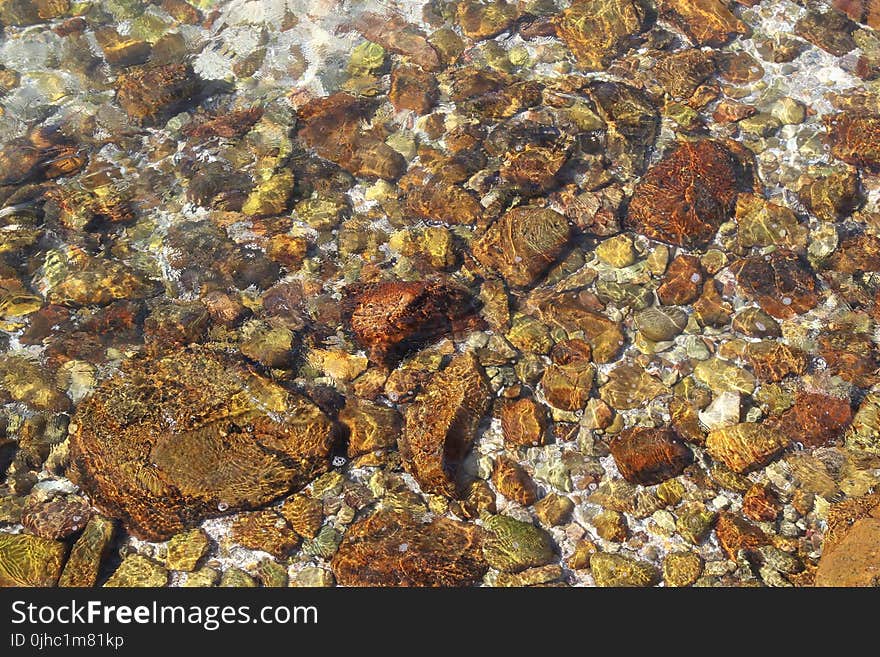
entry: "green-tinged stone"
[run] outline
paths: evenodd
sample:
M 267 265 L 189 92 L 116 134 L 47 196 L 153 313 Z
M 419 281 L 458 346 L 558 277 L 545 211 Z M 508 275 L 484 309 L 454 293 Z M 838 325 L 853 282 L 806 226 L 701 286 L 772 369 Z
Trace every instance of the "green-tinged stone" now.
M 687 325 L 688 317 L 686 313 L 679 308 L 671 306 L 665 307 L 658 307 L 654 306 L 641 311 L 634 315 L 634 324 L 644 337 L 655 342 L 659 342 L 672 340 L 684 330 Z
M 743 119 L 737 123 L 741 131 L 753 135 L 761 137 L 768 137 L 774 134 L 782 125 L 781 121 L 771 114 L 759 113 Z
M 386 51 L 381 45 L 368 41 L 360 44 L 353 49 L 351 53 L 348 65 L 348 71 L 353 77 L 366 74 L 374 74 L 380 71 L 386 63 Z
M 846 435 L 846 446 L 850 449 L 866 452 L 871 454 L 880 455 L 880 393 L 873 392 L 868 394 L 862 402 L 853 418 L 851 426 Z
M 685 506 L 678 511 L 676 522 L 676 529 L 682 537 L 694 544 L 698 545 L 704 541 L 710 532 L 716 516 L 715 512 L 710 510 L 701 504 L 692 503 Z
M 326 560 L 331 559 L 338 549 L 343 535 L 336 529 L 329 525 L 324 525 L 314 538 L 304 542 L 302 548 L 303 553 L 314 556 L 320 557 Z
M 673 478 L 665 481 L 658 486 L 655 491 L 659 499 L 667 506 L 675 506 L 683 498 L 685 491 L 685 487 L 678 478 Z
M 36 362 L 23 356 L 13 355 L 8 355 L 0 358 L 0 390 L 4 391 L 15 401 L 24 403 L 37 409 L 57 411 L 64 411 L 68 409 L 71 401 L 57 388 L 56 382 L 51 379 L 49 373 Z
M 725 392 L 738 392 L 749 396 L 754 392 L 756 385 L 755 377 L 750 372 L 731 363 L 715 358 L 699 362 L 694 369 L 694 374 L 697 380 L 709 387 L 714 393 L 719 394 Z
M 857 172 L 853 168 L 840 171 L 833 171 L 825 175 L 817 177 L 801 194 L 805 199 L 813 213 L 820 219 L 824 221 L 834 222 L 844 218 L 853 212 L 860 202 L 859 177 Z
M 803 123 L 806 117 L 806 108 L 804 104 L 790 97 L 783 97 L 776 101 L 770 109 L 770 113 L 783 124 L 788 125 L 794 125 Z
M 290 364 L 292 354 L 294 335 L 290 329 L 283 327 L 272 327 L 260 321 L 253 321 L 242 327 L 241 332 L 243 339 L 240 345 L 241 353 L 251 359 L 273 368 L 284 368 Z
M 698 554 L 690 552 L 674 552 L 667 555 L 663 563 L 663 578 L 666 586 L 675 587 L 685 587 L 693 585 L 702 574 L 703 566 L 703 560 Z
M 645 12 L 640 3 L 629 0 L 577 0 L 555 19 L 557 33 L 573 53 L 580 67 L 586 70 L 602 70 L 616 57 L 624 52 L 633 41 L 633 37 L 642 31 Z
M 255 579 L 243 570 L 236 568 L 231 568 L 223 572 L 219 585 L 221 587 L 240 588 L 253 587 L 257 587 L 258 585 Z
M 190 588 L 203 588 L 216 586 L 220 579 L 220 574 L 216 569 L 204 566 L 196 570 L 187 574 L 183 587 Z
M 487 562 L 493 567 L 503 572 L 516 573 L 531 568 L 549 564 L 555 557 L 551 537 L 547 532 L 531 524 L 503 515 L 488 516 L 483 525 L 491 532 L 483 546 L 483 554 Z
M 143 587 L 147 588 L 164 587 L 168 581 L 168 571 L 159 564 L 140 554 L 131 554 L 124 559 L 117 569 L 110 577 L 104 585 L 106 587 Z
M 82 534 L 76 541 L 73 546 L 58 583 L 62 587 L 93 587 L 97 581 L 100 566 L 108 551 L 115 532 L 114 522 L 100 516 L 93 516 L 87 524 Z
M 335 583 L 335 578 L 330 570 L 316 566 L 308 566 L 297 573 L 291 585 L 299 587 L 332 587 Z
M 283 213 L 288 209 L 295 182 L 294 175 L 290 170 L 283 170 L 270 175 L 265 179 L 259 182 L 250 194 L 242 207 L 242 213 L 260 217 L 278 215 Z
M 518 315 L 513 318 L 512 326 L 505 337 L 513 346 L 522 351 L 543 354 L 547 354 L 553 345 L 553 341 L 551 337 L 549 328 L 543 323 L 533 317 L 522 315 Z
M 69 0 L 3 0 L 0 4 L 0 24 L 14 26 L 28 26 L 46 22 L 53 19 L 61 17 L 69 11 L 70 5 Z
M 275 561 L 270 559 L 264 559 L 258 565 L 256 571 L 261 582 L 264 587 L 280 588 L 288 586 L 288 573 L 286 568 Z
M 604 587 L 651 587 L 658 583 L 661 578 L 659 568 L 647 562 L 622 555 L 598 552 L 590 557 L 590 569 L 597 586 Z
M 535 515 L 541 524 L 547 527 L 562 525 L 568 522 L 574 509 L 574 504 L 568 497 L 560 495 L 556 493 L 550 493 L 534 505 L 534 509 Z
M 210 540 L 206 532 L 199 527 L 176 535 L 169 541 L 167 549 L 166 565 L 169 569 L 189 572 L 194 570 L 199 562 L 207 553 L 210 546 Z
M 614 281 L 600 281 L 596 282 L 596 293 L 600 300 L 613 303 L 618 306 L 623 306 L 628 307 L 635 311 L 641 310 L 650 306 L 653 298 L 653 291 L 646 287 L 637 285 L 630 283 L 618 283 Z
M 58 581 L 67 551 L 67 546 L 63 543 L 38 537 L 30 534 L 14 534 L 0 533 L 0 587 L 20 586 L 35 587 L 52 587 Z
M 806 225 L 801 225 L 793 211 L 785 207 L 767 201 L 756 195 L 743 193 L 738 196 L 736 208 L 736 219 L 738 226 L 737 236 L 740 246 L 747 248 L 755 246 L 783 246 L 793 250 L 801 250 L 806 246 L 809 230 Z
M 139 299 L 149 297 L 157 291 L 157 286 L 146 279 L 143 275 L 119 261 L 96 256 L 89 255 L 76 247 L 70 246 L 63 249 L 55 249 L 47 251 L 42 272 L 42 282 L 48 289 L 47 298 L 50 302 L 62 305 L 104 305 L 118 299 Z
M 530 569 L 515 574 L 505 573 L 499 573 L 494 584 L 499 587 L 518 587 L 539 586 L 548 584 L 561 580 L 563 576 L 563 571 L 560 565 L 554 564 L 544 566 Z

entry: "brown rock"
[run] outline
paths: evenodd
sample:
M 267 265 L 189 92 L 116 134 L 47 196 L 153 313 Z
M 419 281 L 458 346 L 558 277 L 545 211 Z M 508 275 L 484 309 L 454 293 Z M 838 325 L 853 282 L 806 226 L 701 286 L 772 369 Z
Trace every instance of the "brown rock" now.
M 439 175 L 432 176 L 423 171 L 410 171 L 400 182 L 400 187 L 406 194 L 406 208 L 423 219 L 442 222 L 447 224 L 476 225 L 482 218 L 483 208 L 473 193 Z
M 745 51 L 737 51 L 733 52 L 720 52 L 717 59 L 719 75 L 725 80 L 737 84 L 755 82 L 761 79 L 765 73 L 764 69 L 760 62 Z
M 119 77 L 116 83 L 117 91 L 116 100 L 132 120 L 142 125 L 153 125 L 176 112 L 192 101 L 201 83 L 189 64 L 167 64 L 159 66 L 147 66 L 127 68 Z
M 396 111 L 411 110 L 420 115 L 428 113 L 436 101 L 438 93 L 436 76 L 416 66 L 398 65 L 391 72 L 391 85 L 388 97 Z
M 808 362 L 806 353 L 799 349 L 774 340 L 766 340 L 747 344 L 745 352 L 745 357 L 757 378 L 762 381 L 777 382 L 792 374 L 799 375 L 803 374 L 806 370 Z
M 781 249 L 765 256 L 756 255 L 738 260 L 730 266 L 730 271 L 736 275 L 738 285 L 744 296 L 757 302 L 765 312 L 779 319 L 788 319 L 814 308 L 819 300 L 816 291 L 815 279 L 809 269 L 800 260 L 797 255 L 789 251 Z
M 798 442 L 809 448 L 821 447 L 838 438 L 849 425 L 853 416 L 852 409 L 848 400 L 832 397 L 820 393 L 800 392 L 792 407 L 779 416 L 768 418 L 765 423 L 793 441 Z
M 355 284 L 347 288 L 343 311 L 344 321 L 359 343 L 369 351 L 371 360 L 380 364 L 392 364 L 408 353 L 461 328 L 474 317 L 475 305 L 467 291 L 441 281 L 410 282 L 398 281 L 387 281 L 371 284 Z
M 589 91 L 600 117 L 608 126 L 605 137 L 605 147 L 604 154 L 612 163 L 610 171 L 621 174 L 629 178 L 643 172 L 648 160 L 648 156 L 659 134 L 660 116 L 655 104 L 644 92 L 628 85 L 605 81 L 598 81 L 590 84 Z
M 634 41 L 633 37 L 642 31 L 646 14 L 640 4 L 627 0 L 576 0 L 571 5 L 555 18 L 556 32 L 559 38 L 564 41 L 575 56 L 580 67 L 586 70 L 604 70 L 611 61 L 627 49 Z
M 375 451 L 394 447 L 397 443 L 402 427 L 402 419 L 400 415 L 395 409 L 372 402 L 349 397 L 345 406 L 338 414 L 339 421 L 349 429 L 349 437 L 347 455 L 352 458 Z
M 880 170 L 880 116 L 871 114 L 862 114 L 851 112 L 845 112 L 833 115 L 829 115 L 824 118 L 828 132 L 828 137 L 832 154 L 843 161 L 858 167 L 866 167 L 873 171 Z
M 358 521 L 348 529 L 331 564 L 334 576 L 342 586 L 438 586 L 447 587 L 471 585 L 480 580 L 489 568 L 482 555 L 482 532 L 479 527 L 439 517 L 427 525 L 402 512 L 378 511 Z
M 454 358 L 446 368 L 433 376 L 416 399 L 406 410 L 404 431 L 399 442 L 400 451 L 404 466 L 415 478 L 425 492 L 455 497 L 457 492 L 457 476 L 459 467 L 474 439 L 477 428 L 491 401 L 492 391 L 487 378 L 473 354 L 465 353 Z
M 698 45 L 721 46 L 728 42 L 734 34 L 748 34 L 748 27 L 735 16 L 721 0 L 658 0 L 658 10 L 661 16 L 680 29 Z
M 301 125 L 297 134 L 307 145 L 315 149 L 318 155 L 333 162 L 355 175 L 375 179 L 396 180 L 406 171 L 406 162 L 402 155 L 386 144 L 372 132 L 363 130 L 362 125 L 370 116 L 370 106 L 366 101 L 344 93 L 337 93 L 330 96 L 315 98 L 299 109 Z
M 502 495 L 524 506 L 529 506 L 537 500 L 538 494 L 537 487 L 534 481 L 521 465 L 509 457 L 501 456 L 495 462 L 492 476 L 492 480 L 495 487 Z
M 491 0 L 485 3 L 478 0 L 464 0 L 457 5 L 456 19 L 464 34 L 471 39 L 480 40 L 492 38 L 511 28 L 518 14 L 516 4 L 509 4 L 504 0 Z
M 551 352 L 552 364 L 545 369 L 541 382 L 545 397 L 550 404 L 563 410 L 574 411 L 582 409 L 589 399 L 595 374 L 595 367 L 591 361 L 591 349 L 587 342 L 576 340 L 566 340 L 555 345 Z
M 528 301 L 529 308 L 534 308 L 541 320 L 550 325 L 559 327 L 569 333 L 582 331 L 585 339 L 592 347 L 592 359 L 597 363 L 606 363 L 615 361 L 626 341 L 621 324 L 587 308 L 581 296 L 574 294 L 554 294 L 546 298 L 542 296 Z
M 853 20 L 866 24 L 875 29 L 880 29 L 880 4 L 875 0 L 833 0 L 832 4 L 834 8 L 844 13 Z
M 56 497 L 44 502 L 37 502 L 29 498 L 22 511 L 21 524 L 35 535 L 48 539 L 65 539 L 83 529 L 90 519 L 94 512 L 89 504 L 84 498 L 74 495 Z
M 491 226 L 473 245 L 474 256 L 486 267 L 499 272 L 509 284 L 521 287 L 534 285 L 562 253 L 570 238 L 571 228 L 564 216 L 548 208 L 530 207 L 518 207 L 509 211 Z
M 719 328 L 726 326 L 731 321 L 732 306 L 723 300 L 719 289 L 719 285 L 715 279 L 710 279 L 704 286 L 700 298 L 693 304 L 694 310 L 694 317 L 701 326 L 708 326 Z
M 743 498 L 743 514 L 747 517 L 757 522 L 774 522 L 778 516 L 781 509 L 779 499 L 768 485 L 754 484 L 746 493 Z
M 602 400 L 609 404 L 614 410 L 625 410 L 642 407 L 655 398 L 670 393 L 669 388 L 656 378 L 647 373 L 643 368 L 636 365 L 623 364 L 618 366 L 608 374 L 608 382 L 599 389 L 599 394 Z
M 671 417 L 670 424 L 673 429 L 682 440 L 701 446 L 705 444 L 706 438 L 706 434 L 699 420 L 699 415 L 697 409 L 688 401 L 679 397 L 675 397 L 670 401 L 669 408 Z
M 669 428 L 654 429 L 643 427 L 636 427 L 624 430 L 610 442 L 610 451 L 623 477 L 629 482 L 647 486 L 654 485 L 681 474 L 693 460 L 693 454 L 678 438 L 675 432 Z
M 574 503 L 567 497 L 556 494 L 551 492 L 534 505 L 535 517 L 544 525 L 548 527 L 563 525 L 568 522 L 574 509 Z
M 264 509 L 258 511 L 240 514 L 233 522 L 230 528 L 230 536 L 236 543 L 248 548 L 268 552 L 280 559 L 284 558 L 300 544 L 300 537 L 293 529 L 285 518 L 273 509 Z
M 278 508 L 278 512 L 284 517 L 296 533 L 307 538 L 315 538 L 323 522 L 323 505 L 320 499 L 316 499 L 302 494 L 295 494 L 284 501 L 282 505 Z
M 229 511 L 256 508 L 306 484 L 330 467 L 329 457 L 336 436 L 332 423 L 316 405 L 260 376 L 234 358 L 198 346 L 166 352 L 161 357 L 138 356 L 124 363 L 120 373 L 106 380 L 87 401 L 80 404 L 71 422 L 71 477 L 107 515 L 122 519 L 131 533 L 149 540 L 162 540 L 209 517 L 221 515 Z
M 558 175 L 563 166 L 569 158 L 569 149 L 567 144 L 556 144 L 546 147 L 530 144 L 526 144 L 521 150 L 507 153 L 498 174 L 504 179 L 513 183 L 522 194 L 529 196 L 545 193 L 559 186 L 560 181 Z
M 438 70 L 441 65 L 438 53 L 428 41 L 424 33 L 414 25 L 407 23 L 403 17 L 398 14 L 390 12 L 379 14 L 364 11 L 358 18 L 354 27 L 368 40 L 379 44 L 387 50 L 403 55 L 415 64 L 428 71 Z
M 628 527 L 625 516 L 619 512 L 611 510 L 602 510 L 593 517 L 591 521 L 596 530 L 596 534 L 601 538 L 607 541 L 616 542 L 622 542 L 626 540 L 628 533 Z
M 816 576 L 815 586 L 826 587 L 877 587 L 880 583 L 880 518 L 872 517 L 856 521 L 833 551 L 823 551 Z
M 809 10 L 795 25 L 795 34 L 838 57 L 842 57 L 857 47 L 852 34 L 858 26 L 843 13 L 832 10 Z
M 706 449 L 713 458 L 721 461 L 736 473 L 744 473 L 768 463 L 790 443 L 789 439 L 771 427 L 755 423 L 740 423 L 735 425 L 710 431 L 706 441 Z
M 500 417 L 502 430 L 505 443 L 511 446 L 528 447 L 545 444 L 548 438 L 547 427 L 548 421 L 546 409 L 543 405 L 530 398 L 521 398 L 514 400 L 506 400 L 502 403 Z
M 656 80 L 673 99 L 690 99 L 698 87 L 716 72 L 716 66 L 714 56 L 699 49 L 689 49 L 665 55 L 659 58 L 652 71 Z
M 721 547 L 730 560 L 736 560 L 738 550 L 755 551 L 760 547 L 769 544 L 769 538 L 759 528 L 733 513 L 721 512 L 716 521 L 715 530 Z
M 842 541 L 852 526 L 859 520 L 880 515 L 877 509 L 880 504 L 880 494 L 875 493 L 864 497 L 852 498 L 831 505 L 828 510 L 827 515 L 828 530 L 825 535 L 823 550 L 825 554 L 831 553 Z
M 758 308 L 746 308 L 738 313 L 733 319 L 732 324 L 732 329 L 750 337 L 757 338 L 776 338 L 781 337 L 781 330 L 778 322 Z
M 671 262 L 664 275 L 661 283 L 657 289 L 658 296 L 664 305 L 682 305 L 689 304 L 699 298 L 705 278 L 701 268 L 699 258 L 688 255 L 679 255 Z
M 736 201 L 739 170 L 738 161 L 726 147 L 715 141 L 705 140 L 694 143 L 683 142 L 648 171 L 636 187 L 629 206 L 628 221 L 633 229 L 653 239 L 689 248 L 705 245 L 712 240 L 721 222 L 729 217 Z
M 862 333 L 857 333 L 847 330 L 828 330 L 822 332 L 819 337 L 819 345 L 821 357 L 825 360 L 829 370 L 844 379 L 860 387 L 869 387 L 878 381 L 877 373 L 880 363 L 876 346 L 871 337 Z

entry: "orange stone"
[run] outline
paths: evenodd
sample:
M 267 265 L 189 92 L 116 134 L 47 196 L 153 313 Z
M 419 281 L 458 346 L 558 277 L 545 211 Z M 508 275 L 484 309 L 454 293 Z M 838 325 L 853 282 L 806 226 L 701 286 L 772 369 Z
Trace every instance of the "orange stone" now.
M 852 409 L 848 400 L 817 393 L 802 392 L 798 396 L 793 406 L 779 416 L 768 418 L 765 423 L 791 439 L 810 448 L 821 447 L 838 438 L 849 425 L 853 416 Z
M 684 255 L 678 255 L 669 265 L 657 290 L 662 305 L 683 305 L 693 303 L 700 295 L 705 277 L 700 265 L 700 260 L 696 256 Z
M 780 511 L 780 507 L 778 498 L 772 490 L 766 485 L 755 484 L 746 493 L 743 498 L 743 514 L 747 517 L 755 521 L 771 522 L 776 519 Z
M 632 483 L 648 486 L 660 483 L 673 477 L 680 475 L 693 460 L 693 454 L 678 438 L 671 428 L 656 428 L 636 427 L 624 430 L 610 442 L 610 451 L 624 479 Z
M 789 319 L 816 307 L 819 301 L 816 291 L 815 279 L 808 266 L 801 262 L 796 254 L 788 250 L 780 249 L 766 256 L 756 255 L 738 260 L 730 266 L 730 271 L 736 275 L 738 285 L 744 296 L 757 302 L 765 312 L 779 319 Z
M 769 538 L 762 530 L 741 517 L 729 512 L 721 512 L 717 519 L 715 529 L 720 546 L 730 560 L 736 560 L 736 555 L 740 550 L 753 551 L 760 547 L 769 544 Z

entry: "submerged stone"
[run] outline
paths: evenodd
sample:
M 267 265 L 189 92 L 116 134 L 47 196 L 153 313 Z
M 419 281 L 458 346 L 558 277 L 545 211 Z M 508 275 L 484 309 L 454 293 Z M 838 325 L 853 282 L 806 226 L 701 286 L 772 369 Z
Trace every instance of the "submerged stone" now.
M 334 576 L 342 586 L 415 586 L 454 587 L 471 585 L 482 579 L 488 567 L 481 553 L 483 532 L 476 526 L 439 517 L 429 523 L 423 523 L 408 514 L 396 511 L 378 511 L 358 521 L 348 529 L 331 563 Z
M 264 378 L 234 358 L 194 346 L 155 358 L 140 356 L 125 362 L 121 373 L 105 381 L 90 398 L 80 405 L 71 423 L 71 476 L 89 495 L 109 516 L 120 518 L 132 534 L 153 540 L 162 540 L 209 517 L 260 506 L 306 484 L 330 468 L 329 457 L 335 434 L 331 421 L 313 403 Z
M 586 70 L 603 70 L 612 60 L 623 52 L 633 40 L 632 37 L 642 31 L 646 13 L 640 4 L 626 0 L 577 0 L 554 19 L 557 35 L 563 40 L 575 56 L 579 66 Z
M 50 587 L 55 585 L 58 581 L 67 552 L 67 547 L 64 543 L 27 534 L 18 534 L 0 533 L 0 587 Z

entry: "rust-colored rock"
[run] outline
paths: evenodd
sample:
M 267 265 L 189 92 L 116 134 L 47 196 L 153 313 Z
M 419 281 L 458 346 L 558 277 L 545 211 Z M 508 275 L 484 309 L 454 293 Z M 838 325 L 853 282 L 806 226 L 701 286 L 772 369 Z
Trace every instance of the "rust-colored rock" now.
M 319 156 L 331 161 L 355 175 L 373 179 L 397 180 L 406 170 L 406 162 L 402 155 L 386 144 L 373 132 L 364 130 L 361 125 L 370 118 L 371 110 L 368 102 L 345 93 L 337 93 L 330 96 L 315 98 L 299 109 L 299 117 L 303 123 L 297 134 L 307 145 L 315 149 Z
M 178 111 L 187 104 L 191 102 L 199 87 L 199 79 L 188 64 L 167 64 L 158 66 L 150 65 L 126 69 L 117 80 L 117 91 L 116 100 L 133 121 L 143 125 L 152 125 Z
M 774 522 L 782 509 L 778 498 L 768 485 L 754 484 L 746 493 L 743 498 L 743 514 L 748 518 L 757 522 Z
M 645 18 L 645 11 L 639 3 L 628 0 L 576 0 L 554 20 L 557 35 L 563 40 L 575 56 L 580 67 L 586 70 L 604 70 L 612 60 L 626 50 L 634 41 L 633 37 L 642 31 Z
M 336 436 L 332 423 L 316 405 L 259 375 L 233 357 L 198 347 L 169 351 L 158 357 L 138 356 L 125 363 L 120 373 L 101 384 L 93 395 L 80 405 L 70 424 L 72 478 L 106 514 L 121 519 L 132 534 L 151 540 L 162 540 L 209 517 L 239 510 L 256 508 L 306 484 L 330 468 L 330 453 Z
M 793 406 L 779 416 L 769 418 L 764 422 L 795 442 L 799 442 L 810 448 L 821 447 L 838 438 L 849 425 L 853 416 L 852 409 L 848 400 L 829 396 L 821 393 L 803 392 L 798 395 Z
M 819 336 L 819 347 L 822 358 L 826 361 L 829 371 L 860 387 L 870 387 L 880 380 L 877 374 L 880 363 L 876 346 L 871 337 L 862 333 L 858 333 L 848 330 L 824 330 Z
M 658 297 L 664 305 L 680 305 L 689 304 L 699 298 L 705 277 L 700 264 L 699 257 L 681 254 L 674 259 L 669 265 L 657 290 Z
M 527 305 L 537 313 L 541 320 L 549 325 L 559 327 L 569 333 L 582 331 L 585 339 L 592 347 L 592 359 L 597 363 L 606 363 L 614 361 L 622 350 L 626 340 L 621 324 L 588 308 L 579 295 L 575 293 L 540 295 L 530 299 Z
M 611 441 L 610 450 L 621 474 L 628 482 L 647 486 L 654 485 L 681 474 L 693 460 L 693 454 L 679 439 L 675 432 L 669 428 L 657 428 L 635 427 L 623 431 Z
M 745 351 L 745 357 L 757 378 L 762 381 L 777 382 L 792 374 L 799 375 L 805 373 L 808 363 L 807 354 L 797 348 L 778 341 L 765 340 L 748 344 Z
M 486 376 L 473 354 L 465 353 L 454 358 L 445 369 L 433 375 L 422 392 L 406 410 L 404 431 L 399 442 L 400 451 L 404 466 L 416 479 L 424 492 L 455 497 L 458 491 L 457 478 L 459 468 L 475 437 L 476 431 L 491 402 L 492 391 Z
M 743 295 L 759 304 L 764 311 L 778 319 L 790 319 L 815 307 L 819 301 L 814 277 L 807 266 L 791 251 L 780 249 L 766 256 L 756 255 L 738 260 L 730 266 L 730 271 L 736 275 L 738 285 Z
M 518 207 L 509 211 L 491 226 L 473 245 L 474 256 L 485 266 L 499 272 L 510 285 L 525 287 L 535 284 L 561 254 L 569 241 L 571 229 L 565 217 L 551 209 L 536 207 Z
M 545 369 L 541 382 L 545 397 L 550 404 L 557 408 L 570 411 L 580 410 L 586 405 L 593 387 L 595 368 L 591 361 L 591 346 L 583 340 L 574 339 L 561 342 L 554 346 L 550 356 L 554 362 Z
M 832 504 L 829 508 L 827 514 L 828 527 L 823 545 L 823 554 L 830 554 L 842 541 L 852 526 L 857 522 L 866 518 L 880 516 L 880 492 L 861 497 L 848 499 Z
M 869 168 L 873 171 L 880 169 L 880 115 L 866 114 L 851 112 L 845 112 L 837 114 L 826 116 L 825 121 L 832 154 L 843 161 L 856 166 Z
M 436 101 L 438 92 L 437 87 L 436 77 L 416 66 L 400 65 L 391 70 L 391 86 L 388 97 L 396 111 L 411 110 L 420 115 L 428 113 Z
M 835 8 L 843 12 L 853 20 L 866 24 L 875 29 L 880 29 L 880 2 L 877 0 L 833 0 L 832 5 Z
M 823 551 L 815 579 L 815 586 L 824 587 L 880 587 L 880 518 L 870 517 L 856 521 L 833 551 Z
M 693 304 L 695 320 L 702 326 L 708 326 L 719 328 L 726 326 L 731 320 L 732 308 L 721 296 L 718 282 L 714 279 L 709 279 L 704 286 L 700 298 Z
M 406 282 L 402 281 L 387 281 L 371 284 L 355 284 L 346 289 L 343 313 L 344 321 L 359 343 L 369 351 L 371 360 L 381 364 L 392 364 L 411 351 L 420 348 L 442 336 L 462 329 L 474 318 L 475 304 L 466 290 L 441 281 Z
M 720 224 L 729 217 L 735 205 L 740 167 L 736 158 L 726 147 L 715 141 L 705 140 L 694 143 L 683 142 L 648 171 L 636 187 L 629 207 L 628 220 L 633 229 L 653 239 L 689 248 L 703 246 L 712 240 Z
M 381 510 L 358 521 L 348 529 L 330 566 L 338 582 L 344 586 L 395 586 L 448 587 L 467 586 L 480 581 L 489 567 L 482 555 L 482 531 L 478 526 L 441 518 L 425 524 L 404 513 Z
M 691 38 L 698 45 L 721 46 L 728 42 L 735 34 L 748 34 L 748 27 L 739 20 L 721 0 L 658 0 L 658 11 L 662 17 L 675 25 Z
M 699 49 L 689 49 L 661 56 L 652 70 L 656 80 L 672 98 L 688 100 L 702 83 L 715 73 L 716 67 L 714 56 Z
M 741 517 L 729 512 L 721 512 L 716 521 L 715 530 L 721 547 L 730 560 L 736 560 L 736 555 L 739 550 L 753 551 L 769 543 L 769 538 L 762 530 Z
M 512 446 L 532 447 L 544 444 L 548 438 L 547 431 L 548 419 L 545 407 L 531 398 L 522 398 L 514 400 L 507 400 L 502 404 L 500 414 L 501 425 L 505 443 Z
M 488 2 L 483 2 L 479 0 L 464 0 L 456 4 L 456 20 L 465 35 L 469 38 L 477 40 L 492 38 L 511 28 L 519 12 L 515 3 L 508 3 L 504 0 L 492 0 Z
M 498 491 L 507 498 L 525 506 L 533 504 L 538 498 L 537 486 L 532 478 L 519 463 L 509 457 L 501 456 L 495 462 L 492 477 L 493 484 Z
M 767 464 L 789 444 L 790 440 L 780 432 L 764 424 L 750 423 L 740 423 L 735 425 L 710 431 L 706 441 L 706 449 L 713 458 L 721 461 L 736 473 L 744 473 Z

